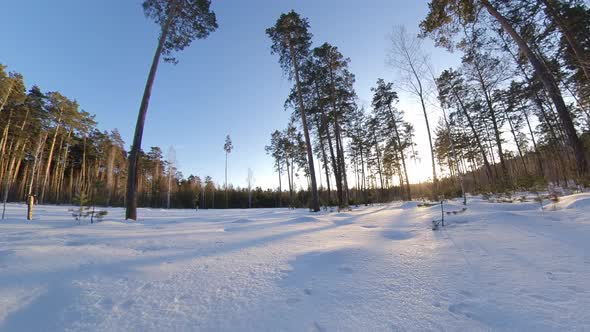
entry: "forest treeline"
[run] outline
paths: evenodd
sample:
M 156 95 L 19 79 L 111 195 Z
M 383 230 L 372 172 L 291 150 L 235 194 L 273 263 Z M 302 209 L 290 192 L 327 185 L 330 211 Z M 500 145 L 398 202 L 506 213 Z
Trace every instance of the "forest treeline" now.
M 85 196 L 96 205 L 125 206 L 128 156 L 124 141 L 117 130 L 103 131 L 98 129 L 94 116 L 82 110 L 76 101 L 55 91 L 46 92 L 37 86 L 26 88 L 21 74 L 7 71 L 5 66 L 0 65 L 0 176 L 2 200 L 23 202 L 31 194 L 36 195 L 39 203 L 54 204 L 71 204 L 76 202 L 76 197 Z M 146 152 L 140 151 L 138 178 L 138 204 L 143 207 L 202 208 L 226 208 L 224 189 L 209 176 L 200 177 L 191 175 L 187 177 L 177 170 L 171 158 L 158 147 L 152 147 Z M 253 207 L 272 207 L 279 206 L 276 192 L 259 188 L 236 188 L 228 185 L 228 207 L 247 208 L 251 192 Z
M 287 190 L 295 202 L 294 182 L 297 176 L 307 179 L 312 209 L 317 210 L 318 204 L 333 203 L 345 208 L 349 203 L 384 201 L 398 199 L 454 197 L 466 192 L 501 192 L 517 190 L 543 190 L 548 184 L 578 188 L 589 184 L 588 156 L 590 149 L 590 11 L 586 2 L 577 0 L 503 1 L 431 0 L 427 17 L 421 22 L 419 35 L 410 34 L 402 27 L 396 27 L 391 35 L 391 49 L 386 60 L 397 74 L 395 82 L 376 77 L 371 105 L 360 105 L 354 87 L 355 76 L 349 69 L 350 60 L 335 46 L 327 42 L 315 47 L 309 21 L 294 11 L 281 15 L 274 26 L 266 30 L 272 42 L 271 53 L 278 55 L 280 65 L 294 84 L 284 106 L 294 112 L 286 129 L 274 131 L 266 150 L 273 158 L 280 185 L 285 174 Z M 407 169 L 415 167 L 417 159 L 414 125 L 406 120 L 408 111 L 423 113 L 433 170 L 428 184 L 410 185 Z M 436 71 L 421 44 L 427 38 L 462 58 L 460 66 Z M 416 109 L 401 110 L 398 104 L 400 91 L 415 99 Z M 323 182 L 318 189 L 316 178 Z M 432 115 L 438 122 L 430 123 Z
M 282 14 L 266 32 L 281 67 L 293 85 L 284 106 L 293 113 L 286 127 L 273 132 L 266 151 L 273 159 L 278 176 L 278 188 L 264 190 L 260 188 L 235 188 L 225 182 L 221 187 L 209 177 L 183 176 L 157 146 L 144 151 L 141 145 L 146 112 L 159 60 L 176 63 L 174 53 L 185 49 L 193 40 L 205 38 L 218 27 L 208 0 L 145 0 L 142 5 L 146 15 L 162 28 L 138 114 L 138 121 L 129 153 L 117 130 L 99 131 L 93 116 L 82 110 L 74 99 L 33 86 L 26 88 L 21 74 L 0 67 L 0 170 L 1 194 L 3 201 L 21 201 L 34 193 L 42 203 L 69 204 L 82 194 L 99 204 L 127 207 L 127 219 L 137 219 L 135 206 L 200 208 L 237 207 L 308 206 L 317 212 L 321 205 L 334 204 L 340 206 L 404 199 L 452 197 L 471 192 L 534 190 L 553 184 L 565 187 L 588 185 L 590 140 L 590 10 L 583 0 L 472 0 L 430 0 L 428 14 L 419 25 L 418 35 L 396 26 L 390 35 L 391 47 L 386 60 L 396 76 L 384 73 L 382 78 L 375 77 L 370 103 L 361 105 L 354 87 L 355 77 L 350 68 L 351 60 L 332 43 L 314 41 L 309 21 L 294 11 Z M 410 184 L 409 172 L 424 158 L 417 153 L 415 125 L 407 120 L 410 112 L 422 115 L 429 146 L 419 148 L 432 159 L 429 182 Z M 461 58 L 460 64 L 454 68 L 435 68 L 421 44 L 427 39 Z M 401 109 L 399 98 L 412 98 L 415 108 Z M 225 144 L 226 158 L 232 146 Z

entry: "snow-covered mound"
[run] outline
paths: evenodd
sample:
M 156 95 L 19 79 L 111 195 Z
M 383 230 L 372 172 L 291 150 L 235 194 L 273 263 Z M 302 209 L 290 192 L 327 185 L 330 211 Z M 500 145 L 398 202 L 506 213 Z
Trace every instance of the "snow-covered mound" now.
M 555 204 L 556 208 L 563 209 L 581 209 L 590 210 L 590 193 L 582 193 L 561 197 L 560 196 L 559 201 Z
M 415 201 L 408 201 L 403 203 L 398 207 L 401 209 L 412 209 L 417 207 L 420 203 Z
M 309 216 L 299 216 L 301 217 L 294 218 L 288 221 L 288 223 L 298 224 L 299 223 L 314 223 L 320 221 L 317 218 Z
M 440 207 L 417 208 L 418 201 L 357 208 L 353 212 L 312 214 L 305 209 L 184 210 L 139 209 L 139 222 L 125 222 L 123 209 L 110 209 L 106 221 L 96 224 L 76 223 L 65 207 L 37 206 L 33 222 L 25 222 L 25 205 L 8 204 L 6 220 L 0 222 L 0 331 L 435 331 L 590 331 L 590 232 L 588 194 L 563 197 L 558 205 L 564 209 L 541 209 L 536 202 L 492 203 L 479 199 L 470 201 L 464 213 L 445 215 L 445 227 L 432 232 L 432 220 L 441 217 Z M 447 211 L 462 210 L 461 201 L 449 201 L 444 204 Z
M 243 218 L 239 218 L 232 222 L 232 223 L 236 224 L 240 224 L 249 223 L 253 221 L 250 219 Z

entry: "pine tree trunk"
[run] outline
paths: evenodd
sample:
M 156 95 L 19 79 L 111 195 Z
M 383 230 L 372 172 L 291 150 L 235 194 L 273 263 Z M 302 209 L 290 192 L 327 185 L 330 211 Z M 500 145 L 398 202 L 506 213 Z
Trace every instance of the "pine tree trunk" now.
M 554 0 L 541 0 L 545 5 L 546 11 L 550 17 L 558 27 L 561 31 L 566 40 L 568 44 L 571 48 L 587 80 L 590 81 L 590 60 L 586 58 L 586 55 L 582 47 L 576 40 L 572 33 L 557 11 L 557 2 Z
M 2 103 L 0 103 L 0 112 L 2 111 L 5 105 L 9 98 L 15 83 L 14 79 L 10 79 L 10 81 L 11 83 L 7 93 L 4 97 L 2 101 Z
M 11 111 L 9 116 L 8 121 L 3 131 L 2 137 L 0 145 L 1 146 L 0 151 L 0 179 L 9 178 L 9 173 L 8 175 L 5 165 L 5 161 L 7 165 L 9 161 L 9 158 L 4 158 L 9 156 L 9 153 L 7 153 L 6 148 L 7 143 L 8 139 L 8 132 L 10 127 L 12 115 L 12 111 Z
M 227 175 L 227 166 L 228 158 L 228 154 L 226 151 L 225 158 L 225 196 L 226 210 L 228 207 L 228 192 Z
M 133 142 L 129 156 L 129 161 L 126 200 L 126 219 L 137 220 L 137 176 L 139 165 L 139 157 L 145 121 L 152 89 L 160 58 L 174 14 L 173 10 L 169 15 L 163 28 L 159 39 L 158 46 L 154 55 L 141 103 L 137 120 Z
M 573 150 L 576 161 L 576 168 L 579 175 L 583 177 L 588 177 L 588 163 L 585 154 L 584 148 L 578 136 L 571 117 L 564 101 L 552 75 L 543 65 L 536 55 L 530 48 L 525 41 L 514 29 L 505 17 L 504 17 L 492 6 L 488 0 L 481 0 L 482 4 L 486 9 L 499 23 L 502 27 L 513 39 L 518 46 L 521 52 L 526 56 L 538 75 L 549 96 L 554 104 L 566 134 L 569 143 Z
M 376 157 L 377 155 L 377 162 L 378 172 L 380 180 L 380 189 L 383 189 L 384 187 L 383 177 L 382 172 L 381 164 L 380 159 L 381 161 L 381 156 L 377 139 L 375 128 L 373 128 L 372 133 L 373 139 L 373 143 L 375 147 Z
M 515 130 L 509 115 L 506 110 L 507 109 L 503 109 L 504 115 L 505 116 L 508 123 L 509 123 L 509 127 L 516 145 L 519 156 L 523 166 L 524 171 L 526 176 L 529 176 L 529 172 L 522 152 Z M 535 150 L 536 148 L 536 143 L 535 145 Z
M 398 131 L 396 119 L 390 104 L 389 103 L 388 107 L 391 118 L 391 119 L 399 149 L 401 159 L 404 173 L 405 177 L 405 180 L 407 196 L 408 201 L 412 201 L 412 198 L 409 181 L 407 169 L 405 161 L 405 154 L 401 143 L 401 139 Z
M 292 185 L 291 176 L 290 165 L 288 157 L 286 157 L 286 169 L 288 178 L 289 194 L 289 208 L 292 208 L 293 206 L 293 189 Z
M 527 128 L 528 128 L 536 157 L 539 168 L 539 174 L 541 174 L 541 176 L 544 176 L 544 171 L 543 164 L 540 152 L 537 145 L 533 130 L 529 120 L 529 118 L 525 110 L 522 111 L 524 112 L 522 112 L 527 124 Z
M 436 170 L 435 158 L 434 153 L 434 149 L 432 141 L 430 126 L 423 95 L 423 90 L 420 78 L 418 76 L 413 67 L 412 68 L 413 72 L 417 81 L 419 85 L 419 96 L 425 120 L 427 131 L 429 143 L 431 158 L 432 169 L 433 179 L 433 192 L 436 200 L 438 200 L 438 180 Z
M 325 146 L 324 139 L 322 135 L 321 125 L 320 124 L 320 120 L 318 120 L 316 124 L 317 125 L 319 144 L 320 142 L 320 147 L 322 155 L 322 162 L 323 164 L 326 177 L 327 187 L 327 191 L 328 195 L 327 200 L 329 203 L 331 199 L 331 191 L 330 180 L 328 164 L 327 155 L 325 150 Z
M 330 62 L 330 71 L 329 71 L 331 90 L 331 100 L 334 116 L 334 133 L 336 145 L 336 158 L 339 176 L 338 180 L 341 189 L 339 195 L 339 207 L 342 208 L 348 205 L 348 185 L 344 186 L 346 174 L 346 169 L 341 138 L 340 128 L 336 96 L 336 89 L 334 75 L 332 68 L 332 64 Z
M 449 142 L 450 143 L 451 151 L 455 165 L 456 165 L 457 175 L 458 176 L 462 193 L 463 201 L 463 205 L 467 205 L 467 201 L 465 191 L 463 175 L 461 170 L 457 156 L 455 146 L 452 137 L 451 127 L 447 119 L 446 112 L 444 108 L 442 109 L 443 113 L 443 118 L 447 129 Z
M 168 186 L 167 195 L 167 209 L 170 209 L 171 190 L 171 180 L 172 178 L 171 167 L 169 167 L 168 173 L 168 179 L 167 188 Z M 226 188 L 226 192 L 227 194 L 227 190 Z M 226 199 L 227 201 L 227 198 Z
M 280 162 L 277 158 L 277 166 L 279 178 L 279 208 L 283 207 L 282 206 L 282 188 L 281 171 Z
M 106 188 L 107 192 L 106 203 L 107 206 L 110 206 L 111 199 L 113 194 L 113 184 L 114 176 L 113 171 L 114 167 L 115 155 L 116 148 L 113 144 L 110 149 L 108 159 L 107 157 L 106 170 Z
M 326 118 L 325 114 L 322 114 L 322 118 L 324 123 L 324 127 L 325 129 L 328 142 L 328 146 L 330 154 L 330 157 L 335 178 L 338 204 L 340 206 L 343 204 L 342 199 L 342 180 L 339 166 L 338 165 L 336 156 L 334 150 L 330 129 L 328 124 Z
M 37 142 L 37 147 L 35 152 L 34 159 L 31 171 L 31 176 L 27 192 L 26 197 L 29 197 L 32 193 L 33 195 L 33 188 L 35 177 L 36 171 L 42 148 L 47 137 L 47 132 L 44 133 L 46 134 L 40 134 L 38 144 Z
M 295 80 L 300 112 L 306 146 L 307 156 L 308 160 L 309 174 L 311 178 L 311 192 L 312 196 L 311 209 L 314 213 L 320 211 L 319 199 L 316 180 L 315 171 L 312 148 L 304 105 L 300 84 L 298 63 L 295 54 L 294 46 L 289 42 L 291 57 L 294 69 Z
M 500 160 L 500 164 L 502 172 L 502 182 L 506 183 L 508 179 L 508 173 L 503 151 L 501 139 L 501 135 L 496 117 L 495 111 L 492 102 L 491 98 L 489 94 L 488 88 L 484 80 L 481 70 L 478 63 L 474 60 L 474 65 L 476 69 L 477 74 L 479 83 L 482 90 L 491 119 L 494 132 L 494 136 L 496 143 L 498 151 L 498 155 Z M 493 153 L 490 154 L 493 156 Z
M 361 186 L 364 198 L 365 206 L 368 202 L 368 195 L 366 189 L 366 180 L 365 165 L 363 153 L 363 148 L 361 145 L 360 149 L 361 167 L 361 171 L 362 181 Z
M 326 134 L 326 138 L 328 142 L 328 146 L 330 153 L 330 157 L 335 179 L 336 185 L 337 197 L 338 205 L 341 206 L 343 205 L 342 198 L 342 179 L 336 157 L 334 153 L 334 149 L 331 136 L 330 129 L 324 109 L 321 109 L 321 122 Z M 316 96 L 318 106 L 319 106 L 321 98 L 317 82 L 315 82 L 315 86 Z
M 529 87 L 533 91 L 533 95 L 531 98 L 541 113 L 541 118 L 540 120 L 546 124 L 550 134 L 556 144 L 559 141 L 553 125 L 549 119 L 548 115 L 544 107 L 540 96 L 538 92 L 533 89 L 534 83 L 532 79 L 524 68 L 519 62 L 518 57 L 512 51 L 509 47 L 508 43 L 501 34 L 501 38 L 504 43 L 505 48 L 517 65 L 520 71 L 523 75 Z M 563 165 L 563 159 L 559 153 L 558 155 Z M 533 137 L 532 131 L 529 122 L 529 129 Z M 525 116 L 528 122 L 528 117 L 525 111 Z M 542 170 L 542 166 L 540 169 Z
M 452 88 L 453 93 L 457 99 L 463 113 L 466 117 L 468 121 L 469 126 L 476 141 L 478 147 L 482 156 L 486 170 L 487 175 L 490 180 L 493 179 L 493 173 L 491 167 L 487 158 L 485 150 L 482 144 L 478 134 L 474 126 L 473 122 L 457 92 Z
M 45 175 L 43 179 L 41 190 L 40 200 L 40 204 L 44 202 L 44 197 L 46 185 L 50 174 L 50 169 L 52 162 L 53 155 L 56 141 L 59 130 L 61 127 L 61 112 L 60 110 L 60 115 L 57 120 L 57 124 L 55 130 L 50 148 L 46 166 L 45 171 Z

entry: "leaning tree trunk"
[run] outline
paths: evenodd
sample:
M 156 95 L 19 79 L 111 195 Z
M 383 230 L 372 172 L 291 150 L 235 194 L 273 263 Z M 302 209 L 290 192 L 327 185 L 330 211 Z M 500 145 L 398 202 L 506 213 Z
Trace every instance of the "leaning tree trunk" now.
M 557 2 L 554 0 L 541 0 L 545 5 L 548 14 L 557 26 L 562 33 L 573 52 L 575 57 L 587 80 L 590 81 L 590 60 L 586 58 L 585 52 L 580 44 L 576 40 L 557 11 L 558 9 L 556 8 Z
M 495 7 L 491 5 L 488 0 L 481 0 L 482 4 L 486 9 L 499 23 L 502 27 L 513 39 L 518 46 L 520 50 L 529 60 L 542 82 L 544 87 L 555 106 L 568 140 L 573 150 L 576 161 L 577 171 L 580 176 L 586 177 L 588 174 L 588 163 L 586 159 L 584 148 L 578 136 L 570 114 L 559 90 L 551 74 L 543 65 L 536 55 L 527 44 L 523 38 L 518 34 L 507 19 L 499 13 Z
M 10 83 L 11 83 L 6 95 L 5 96 L 0 104 L 0 112 L 2 111 L 5 105 L 9 98 L 13 88 L 15 84 L 14 78 L 13 80 L 12 78 Z
M 430 150 L 432 171 L 433 177 L 433 192 L 435 197 L 438 201 L 438 180 L 436 170 L 436 166 L 434 153 L 434 149 L 432 140 L 430 127 L 429 120 L 426 109 L 424 100 L 422 83 L 417 73 L 412 65 L 412 71 L 418 83 L 419 89 L 419 97 L 421 102 L 421 106 L 423 111 L 428 137 Z
M 126 219 L 137 220 L 137 175 L 139 164 L 139 157 L 146 115 L 148 109 L 150 96 L 158 66 L 159 61 L 168 33 L 169 28 L 174 14 L 170 13 L 162 29 L 157 48 L 154 55 L 141 103 L 137 120 L 133 142 L 129 157 L 129 161 L 126 200 Z

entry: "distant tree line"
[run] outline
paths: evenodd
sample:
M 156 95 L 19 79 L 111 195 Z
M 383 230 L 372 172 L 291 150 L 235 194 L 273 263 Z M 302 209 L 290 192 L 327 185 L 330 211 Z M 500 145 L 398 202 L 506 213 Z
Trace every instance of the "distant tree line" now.
M 36 195 L 38 202 L 49 204 L 73 204 L 78 197 L 86 197 L 96 205 L 125 206 L 128 156 L 125 144 L 117 130 L 103 131 L 98 129 L 94 116 L 82 110 L 77 102 L 57 92 L 44 92 L 37 86 L 26 89 L 21 73 L 7 72 L 5 65 L 0 65 L 0 177 L 2 201 L 25 201 L 30 194 Z M 140 150 L 137 189 L 139 207 L 170 208 L 226 208 L 224 189 L 208 176 L 202 178 L 192 175 L 185 177 L 176 168 L 173 157 L 165 155 L 160 147 L 152 147 L 147 151 Z M 270 190 L 251 187 L 252 207 L 274 207 L 279 205 L 277 194 Z M 249 204 L 249 188 L 238 188 L 227 185 L 227 208 L 247 208 Z

